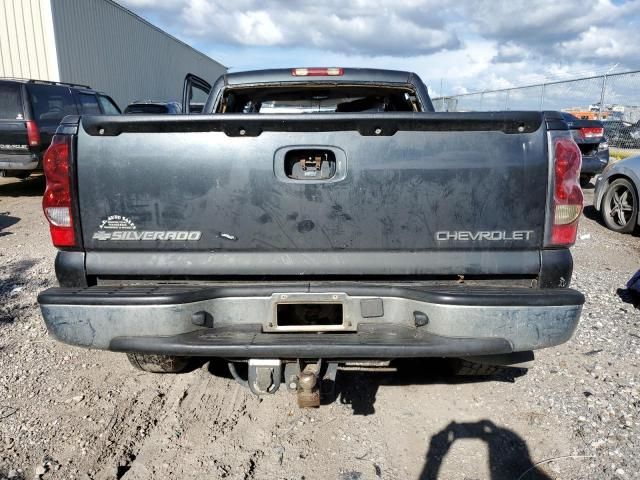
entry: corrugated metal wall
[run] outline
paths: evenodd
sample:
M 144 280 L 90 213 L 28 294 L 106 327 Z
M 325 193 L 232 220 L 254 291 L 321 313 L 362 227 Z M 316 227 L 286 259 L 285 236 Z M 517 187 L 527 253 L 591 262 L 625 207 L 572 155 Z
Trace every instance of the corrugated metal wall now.
M 181 42 L 109 0 L 51 0 L 60 76 L 61 81 L 85 84 L 109 94 L 123 108 L 132 101 L 149 99 L 158 100 L 181 101 L 182 84 L 186 73 L 194 73 L 212 82 L 226 70 L 222 65 Z
M 0 0 L 0 77 L 12 77 L 51 80 L 59 80 L 54 36 L 50 0 Z

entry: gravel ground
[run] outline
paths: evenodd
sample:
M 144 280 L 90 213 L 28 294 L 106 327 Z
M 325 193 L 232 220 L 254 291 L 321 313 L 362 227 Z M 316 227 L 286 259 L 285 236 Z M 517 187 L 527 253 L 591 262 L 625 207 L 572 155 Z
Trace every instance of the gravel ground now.
M 261 479 L 265 478 L 362 480 L 369 479 L 577 479 L 640 478 L 640 441 L 639 392 L 640 314 L 618 291 L 639 267 L 640 238 L 612 233 L 599 224 L 594 211 L 587 209 L 575 251 L 574 285 L 588 298 L 577 334 L 566 345 L 538 352 L 536 366 L 527 372 L 514 371 L 484 380 L 463 380 L 441 376 L 441 364 L 434 361 L 406 362 L 397 374 L 342 372 L 339 377 L 337 401 L 316 410 L 298 410 L 295 397 L 283 391 L 266 398 L 255 398 L 234 382 L 218 374 L 219 366 L 206 364 L 184 375 L 160 376 L 133 371 L 123 354 L 77 349 L 56 342 L 47 335 L 36 304 L 37 292 L 55 284 L 52 249 L 40 207 L 43 181 L 37 177 L 23 182 L 0 178 L 0 478 L 85 479 Z

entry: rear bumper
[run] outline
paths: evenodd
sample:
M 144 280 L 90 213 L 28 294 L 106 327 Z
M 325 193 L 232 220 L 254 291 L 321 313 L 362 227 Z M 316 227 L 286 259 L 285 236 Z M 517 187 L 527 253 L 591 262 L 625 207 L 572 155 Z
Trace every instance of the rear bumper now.
M 37 169 L 39 162 L 37 158 L 30 154 L 28 155 L 0 155 L 0 170 L 33 170 Z
M 451 357 L 500 354 L 538 349 L 561 344 L 569 339 L 577 326 L 584 298 L 579 292 L 569 289 L 530 289 L 526 288 L 494 289 L 478 287 L 391 286 L 334 283 L 315 286 L 308 284 L 225 287 L 177 286 L 54 288 L 41 293 L 38 299 L 48 331 L 60 341 L 74 345 L 117 351 L 237 358 L 354 358 Z M 343 307 L 345 328 L 339 332 L 314 332 L 284 333 L 273 327 L 276 304 L 283 298 L 310 303 L 327 296 L 338 299 Z M 416 311 L 422 321 L 416 324 Z

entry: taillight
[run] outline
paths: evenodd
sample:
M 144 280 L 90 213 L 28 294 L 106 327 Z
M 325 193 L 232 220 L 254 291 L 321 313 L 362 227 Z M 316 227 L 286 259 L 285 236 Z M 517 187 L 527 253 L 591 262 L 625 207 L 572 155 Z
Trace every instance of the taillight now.
M 69 247 L 76 246 L 76 241 L 71 208 L 72 196 L 71 191 L 70 160 L 69 136 L 55 135 L 43 158 L 43 167 L 46 178 L 46 187 L 43 199 L 43 209 L 50 226 L 51 237 L 55 247 Z
M 40 134 L 37 125 L 34 120 L 30 120 L 25 122 L 27 131 L 28 141 L 29 146 L 40 146 L 41 142 Z
M 584 138 L 598 138 L 603 136 L 604 134 L 604 128 L 600 127 L 583 127 L 585 128 L 580 128 L 580 135 Z
M 313 67 L 311 68 L 298 68 L 292 69 L 291 75 L 296 76 L 342 76 L 344 72 L 343 68 L 332 67 L 328 68 L 321 68 Z
M 569 246 L 575 243 L 579 218 L 583 208 L 583 194 L 579 181 L 582 158 L 579 148 L 571 137 L 555 137 L 554 144 L 554 177 L 553 204 L 552 208 L 553 220 L 551 231 L 550 243 L 554 246 Z

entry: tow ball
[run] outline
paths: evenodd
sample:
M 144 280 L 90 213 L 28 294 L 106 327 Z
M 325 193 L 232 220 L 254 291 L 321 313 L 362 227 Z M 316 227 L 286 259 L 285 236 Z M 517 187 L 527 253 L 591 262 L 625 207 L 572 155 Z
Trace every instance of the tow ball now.
M 233 363 L 229 363 L 230 372 L 237 381 L 248 388 L 256 395 L 274 394 L 279 388 L 283 380 L 288 391 L 296 394 L 299 407 L 304 408 L 319 407 L 323 399 L 329 401 L 333 400 L 335 389 L 335 381 L 338 368 L 338 362 L 324 362 L 320 360 L 312 363 L 300 360 L 285 363 L 277 359 L 250 359 L 248 363 L 248 373 L 246 381 L 240 378 Z

